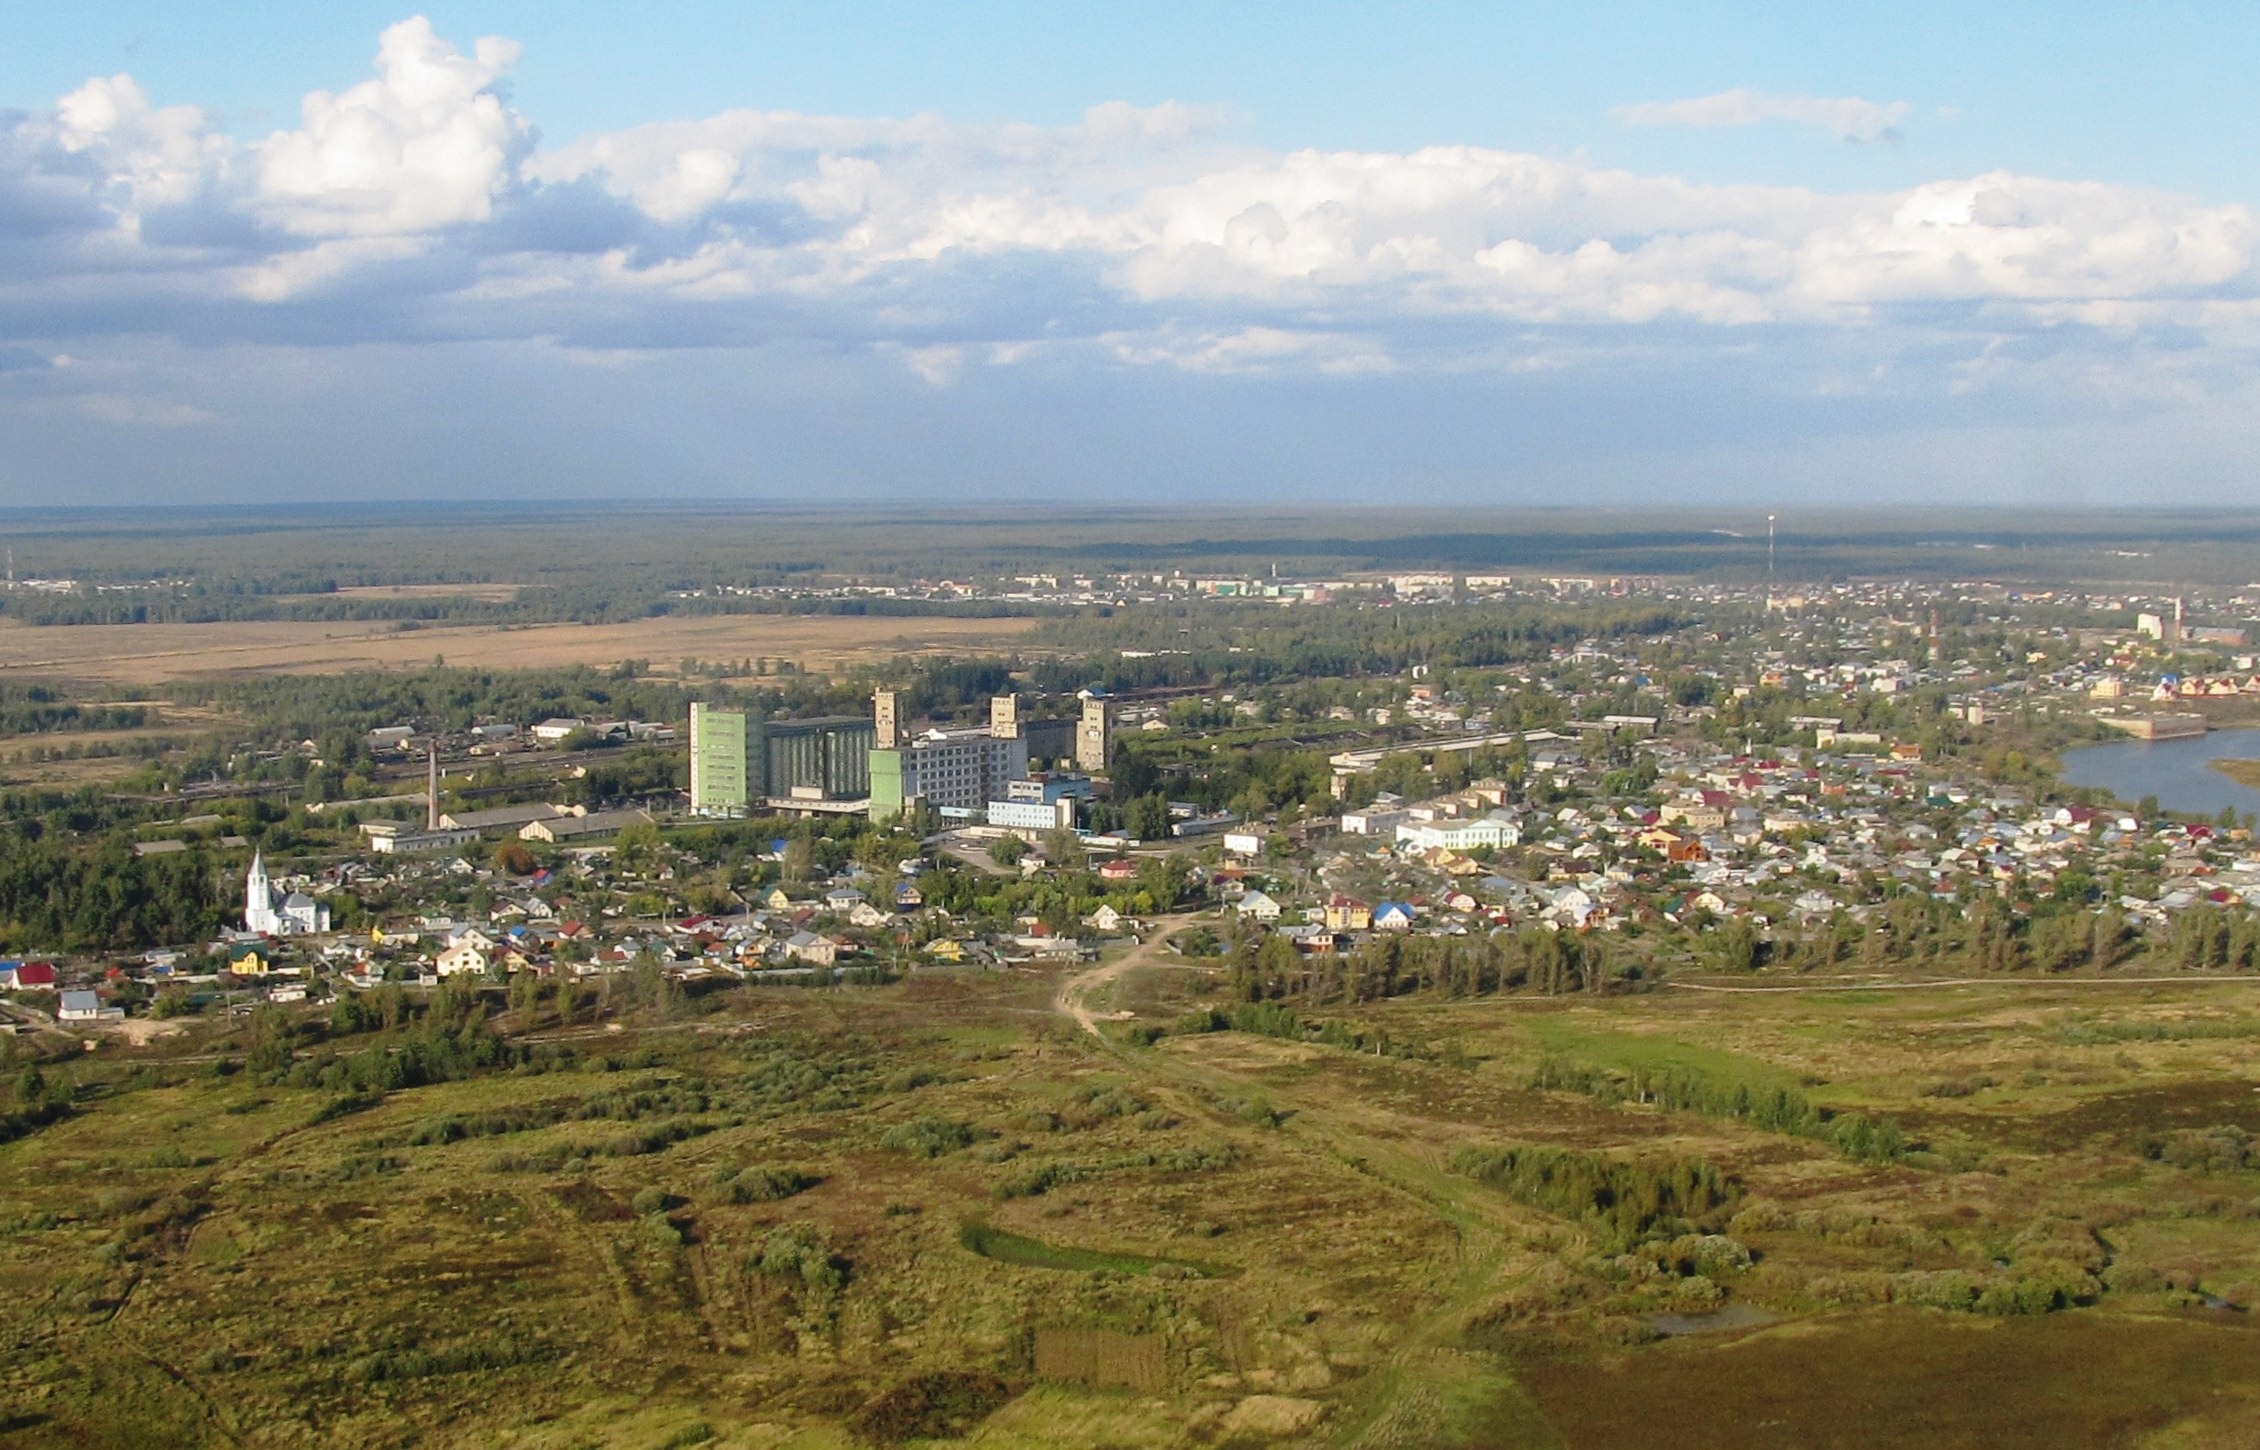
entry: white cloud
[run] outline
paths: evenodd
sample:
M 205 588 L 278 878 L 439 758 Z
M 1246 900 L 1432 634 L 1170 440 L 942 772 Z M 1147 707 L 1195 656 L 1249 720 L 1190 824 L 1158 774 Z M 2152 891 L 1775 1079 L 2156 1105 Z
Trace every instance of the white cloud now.
M 1568 372 L 1647 352 L 1665 330 L 1685 356 L 1818 327 L 1859 353 L 1841 375 L 1868 379 L 1880 363 L 1970 353 L 2000 334 L 2136 338 L 2161 327 L 2220 344 L 2176 365 L 2233 372 L 2260 329 L 2260 224 L 2249 210 L 2121 186 L 1993 173 L 1866 195 L 1781 186 L 1711 186 L 1505 150 L 1443 144 L 1409 152 L 1265 151 L 1236 140 L 1230 112 L 1108 103 L 1061 127 L 738 110 L 583 137 L 545 152 L 495 91 L 518 47 L 490 38 L 461 53 L 419 17 L 385 30 L 370 80 L 306 97 L 302 127 L 238 147 L 193 106 L 154 107 L 130 76 L 97 79 L 0 136 L 0 233 L 28 239 L 0 283 L 0 337 L 58 345 L 86 332 L 169 331 L 182 338 L 544 338 L 607 357 L 804 338 L 828 347 L 888 353 L 931 382 L 1073 356 L 1210 373 Z M 1905 105 L 1737 93 L 1620 111 L 1637 124 L 1725 125 L 1788 119 L 1856 139 L 1885 135 Z M 1957 385 L 1938 363 L 1886 367 L 1895 385 Z M 2030 366 L 2019 349 L 1996 349 L 1982 375 L 1990 380 Z
M 171 403 L 123 394 L 94 394 L 77 399 L 77 408 L 87 418 L 112 425 L 140 427 L 177 428 L 198 426 L 216 421 L 209 411 L 184 403 Z
M 191 106 L 153 107 L 130 74 L 91 79 L 56 103 L 53 137 L 64 152 L 89 156 L 103 163 L 111 182 L 124 190 L 130 200 L 122 212 L 129 226 L 143 209 L 189 201 L 226 162 L 227 145 L 199 108 Z
M 1740 127 L 1775 121 L 1820 129 L 1850 143 L 1894 140 L 1911 107 L 1904 101 L 1880 103 L 1855 97 L 1821 97 L 1772 94 L 1738 88 L 1708 96 L 1665 102 L 1644 102 L 1614 108 L 1609 114 L 1627 125 L 1708 128 Z
M 481 38 L 468 58 L 438 36 L 420 15 L 388 28 L 380 37 L 376 76 L 341 93 L 313 92 L 304 99 L 302 129 L 270 135 L 257 152 L 259 211 L 292 232 L 306 236 L 395 235 L 487 220 L 531 137 L 528 128 L 491 89 L 520 56 L 516 41 Z

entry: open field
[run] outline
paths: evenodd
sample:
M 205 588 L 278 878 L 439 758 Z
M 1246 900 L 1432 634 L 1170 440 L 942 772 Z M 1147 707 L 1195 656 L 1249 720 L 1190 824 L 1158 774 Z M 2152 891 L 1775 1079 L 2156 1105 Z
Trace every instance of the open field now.
M 2260 1410 L 2260 1153 L 2260 996 L 2248 981 L 1765 994 L 1397 1001 L 1345 1013 L 1343 1024 L 1389 1034 L 1388 1053 L 1226 1030 L 1132 1037 L 1217 999 L 1202 965 L 1150 945 L 1095 972 L 930 973 L 886 988 L 730 989 L 612 1033 L 535 1008 L 500 1022 L 544 1058 L 365 1100 L 313 1083 L 330 1053 L 386 1052 L 383 1039 L 302 1034 L 296 1071 L 241 1067 L 255 1028 L 203 1024 L 158 1044 L 61 1055 L 47 1069 L 81 1081 L 77 1111 L 0 1149 L 0 1427 L 12 1444 L 875 1445 L 1807 1446 L 2242 1446 Z M 1466 1152 L 1514 1147 L 1626 1165 L 1711 1164 L 1724 1188 L 1718 1207 L 1625 1239 L 1603 1218 L 1469 1176 Z M 1897 1121 L 1909 1151 L 1873 1160 L 1751 1121 L 1531 1083 L 1546 1063 L 1612 1074 L 1682 1070 Z
M 415 629 L 316 621 L 54 626 L 27 626 L 0 619 L 0 678 L 46 678 L 113 684 L 152 685 L 186 677 L 262 674 L 331 674 L 356 670 L 422 667 L 441 657 L 454 666 L 525 669 L 577 664 L 607 667 L 626 659 L 646 659 L 662 670 L 682 659 L 785 658 L 817 671 L 862 659 L 1006 647 L 1036 625 L 1037 620 L 924 617 L 730 615 L 652 618 L 617 624 L 431 627 Z

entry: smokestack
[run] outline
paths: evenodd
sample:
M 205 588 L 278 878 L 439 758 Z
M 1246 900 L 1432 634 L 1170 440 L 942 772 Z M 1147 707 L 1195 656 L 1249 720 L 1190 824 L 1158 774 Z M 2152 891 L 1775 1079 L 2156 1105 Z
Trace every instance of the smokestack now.
M 437 831 L 440 826 L 439 785 L 439 773 L 437 759 L 437 741 L 436 734 L 428 744 L 427 815 L 427 830 Z

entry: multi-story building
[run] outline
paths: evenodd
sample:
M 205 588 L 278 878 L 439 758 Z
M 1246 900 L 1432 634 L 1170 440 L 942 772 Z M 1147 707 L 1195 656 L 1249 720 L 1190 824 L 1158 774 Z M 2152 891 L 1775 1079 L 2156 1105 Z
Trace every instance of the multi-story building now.
M 875 742 L 874 721 L 858 717 L 827 717 L 802 720 L 765 720 L 753 722 L 749 732 L 749 751 L 752 763 L 748 781 L 764 799 L 778 800 L 815 795 L 822 799 L 851 801 L 866 798 L 870 789 L 870 758 Z
M 987 801 L 986 810 L 988 825 L 1021 830 L 1047 830 L 1074 827 L 1077 803 L 1090 797 L 1092 785 L 1086 776 L 1049 776 L 1007 781 L 1004 797 Z
M 750 765 L 748 719 L 744 712 L 720 710 L 696 701 L 690 705 L 690 752 L 689 785 L 690 807 L 692 814 L 733 817 L 746 815 L 750 802 L 748 779 Z
M 1095 692 L 1085 692 L 1082 698 L 1081 715 L 1075 739 L 1075 759 L 1078 768 L 1087 771 L 1104 771 L 1109 764 L 1112 746 L 1113 720 L 1111 700 Z
M 691 811 L 703 815 L 742 816 L 773 803 L 861 800 L 868 794 L 875 723 L 854 716 L 801 720 L 759 719 L 694 703 L 691 718 Z
M 993 702 L 988 728 L 929 731 L 913 737 L 902 732 L 892 692 L 881 692 L 874 698 L 882 743 L 869 752 L 870 812 L 874 819 L 890 819 L 914 802 L 924 802 L 944 816 L 957 819 L 984 819 L 989 801 L 1006 799 L 1008 784 L 1028 777 L 1029 747 L 1020 727 L 1016 700 L 1005 696 Z

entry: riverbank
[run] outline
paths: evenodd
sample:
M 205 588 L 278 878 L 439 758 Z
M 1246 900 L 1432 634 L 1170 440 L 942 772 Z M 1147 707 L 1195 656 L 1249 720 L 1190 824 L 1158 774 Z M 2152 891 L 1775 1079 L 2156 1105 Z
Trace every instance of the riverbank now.
M 2224 758 L 2207 762 L 2212 769 L 2245 787 L 2260 788 L 2260 759 L 2242 758 Z
M 2239 814 L 2260 813 L 2260 729 L 2228 728 L 2200 736 L 2160 741 L 2126 740 L 2073 747 L 2062 752 L 2059 779 L 2065 785 L 2104 789 L 2130 807 L 2151 796 L 2162 809 L 2211 818 L 2226 808 Z

